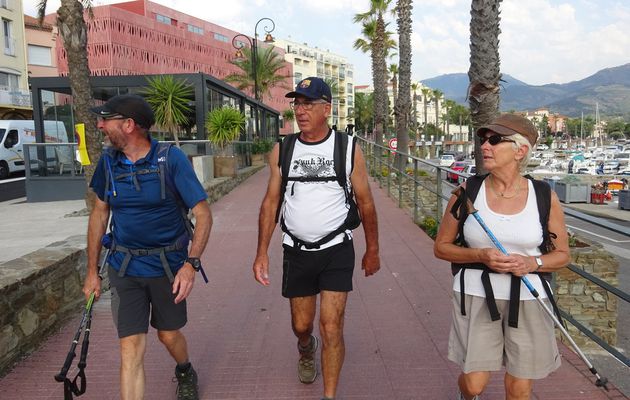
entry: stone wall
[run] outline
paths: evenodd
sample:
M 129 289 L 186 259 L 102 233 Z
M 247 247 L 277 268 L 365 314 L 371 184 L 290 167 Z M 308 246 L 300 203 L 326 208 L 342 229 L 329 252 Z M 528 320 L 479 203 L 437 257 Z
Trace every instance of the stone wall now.
M 85 301 L 81 289 L 85 274 L 86 254 L 86 239 L 84 235 L 70 237 L 16 259 L 0 264 L 0 377 L 4 374 L 18 358 L 36 349 L 43 340 L 61 326 L 69 318 L 79 314 Z M 220 178 L 204 183 L 211 204 L 215 202 L 264 166 L 245 168 L 234 178 Z M 69 347 L 71 338 L 67 338 Z M 104 289 L 108 286 L 104 281 Z
M 570 314 L 579 322 L 612 346 L 617 345 L 618 298 L 613 294 L 573 272 L 566 268 L 556 273 L 556 294 L 559 307 Z M 618 287 L 619 281 L 618 277 L 619 267 L 618 261 L 598 243 L 588 242 L 586 247 L 577 247 L 571 248 L 571 263 L 584 271 L 601 279 L 614 287 Z M 577 328 L 568 323 L 568 331 L 578 346 L 583 350 L 596 352 L 603 351 L 600 346 L 580 333 Z

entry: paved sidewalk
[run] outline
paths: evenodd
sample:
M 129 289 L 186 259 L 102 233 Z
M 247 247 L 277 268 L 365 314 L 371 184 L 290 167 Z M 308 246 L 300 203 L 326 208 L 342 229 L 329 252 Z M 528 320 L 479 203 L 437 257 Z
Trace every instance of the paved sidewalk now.
M 271 245 L 272 287 L 262 287 L 253 280 L 251 268 L 256 246 L 258 210 L 268 178 L 267 170 L 258 173 L 213 205 L 214 224 L 209 245 L 202 259 L 211 284 L 205 285 L 199 278 L 189 301 L 189 324 L 184 330 L 188 340 L 192 361 L 199 373 L 201 399 L 320 399 L 322 392 L 321 377 L 312 385 L 299 384 L 296 374 L 297 353 L 290 327 L 288 302 L 280 296 L 281 266 L 281 247 L 277 230 Z M 376 186 L 372 187 L 379 215 L 382 270 L 373 277 L 365 278 L 357 267 L 346 315 L 346 357 L 338 394 L 338 399 L 454 399 L 458 368 L 446 359 L 450 314 L 451 277 L 449 265 L 433 257 L 431 240 Z M 0 381 L 0 393 L 14 399 L 62 399 L 62 385 L 52 380 L 63 362 L 78 322 L 80 309 L 77 317 Z M 88 389 L 82 399 L 118 399 L 118 344 L 106 297 L 95 306 L 87 371 Z M 563 366 L 551 376 L 535 384 L 533 399 L 555 400 L 566 399 L 626 399 L 616 389 L 607 394 L 593 385 L 588 371 L 574 354 L 562 346 Z M 150 331 L 146 361 L 146 399 L 175 399 L 175 385 L 172 381 L 174 364 L 157 340 L 154 331 Z M 483 400 L 503 399 L 502 374 L 494 374 Z M 363 235 L 360 229 L 356 231 L 357 263 L 359 266 L 364 247 Z

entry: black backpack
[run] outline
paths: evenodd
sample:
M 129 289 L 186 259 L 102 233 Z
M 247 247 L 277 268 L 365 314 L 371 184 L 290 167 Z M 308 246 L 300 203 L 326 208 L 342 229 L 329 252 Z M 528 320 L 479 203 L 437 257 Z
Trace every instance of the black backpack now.
M 323 244 L 328 242 L 341 233 L 350 230 L 357 228 L 360 224 L 361 220 L 356 202 L 354 198 L 353 190 L 348 188 L 346 170 L 346 158 L 349 135 L 343 132 L 333 131 L 335 136 L 334 153 L 334 167 L 335 175 L 331 176 L 317 177 L 289 177 L 292 156 L 299 133 L 287 135 L 279 144 L 279 156 L 278 165 L 281 170 L 281 190 L 279 203 L 276 212 L 276 223 L 280 220 L 282 230 L 289 235 L 292 239 L 296 248 L 303 246 L 307 249 L 317 249 Z M 315 242 L 306 242 L 294 236 L 287 228 L 283 218 L 280 218 L 280 214 L 289 181 L 298 182 L 321 182 L 336 181 L 344 190 L 348 214 L 342 225 L 319 240 Z M 352 162 L 354 158 L 354 146 L 352 153 Z M 353 147 L 357 142 L 353 141 Z

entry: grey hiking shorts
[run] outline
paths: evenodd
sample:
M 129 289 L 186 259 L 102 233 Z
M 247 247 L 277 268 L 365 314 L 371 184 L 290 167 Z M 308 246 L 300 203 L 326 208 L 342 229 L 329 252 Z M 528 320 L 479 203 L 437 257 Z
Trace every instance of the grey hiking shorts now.
M 119 338 L 148 332 L 149 321 L 154 329 L 166 331 L 177 330 L 183 327 L 187 321 L 187 315 L 186 300 L 175 305 L 174 300 L 176 296 L 172 292 L 172 285 L 167 276 L 157 277 L 133 277 L 129 276 L 119 277 L 117 271 L 110 266 L 108 270 L 112 293 L 111 306 L 113 319 L 118 331 Z

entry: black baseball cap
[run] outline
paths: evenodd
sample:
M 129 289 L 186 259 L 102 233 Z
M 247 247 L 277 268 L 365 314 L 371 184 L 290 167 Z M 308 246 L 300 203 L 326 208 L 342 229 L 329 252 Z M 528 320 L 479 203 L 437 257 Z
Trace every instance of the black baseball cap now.
M 320 78 L 316 77 L 309 77 L 300 81 L 296 86 L 295 90 L 286 94 L 285 97 L 292 98 L 299 96 L 303 96 L 312 100 L 317 100 L 322 99 L 331 104 L 332 99 L 331 90 L 328 84 Z
M 138 95 L 132 94 L 125 94 L 112 97 L 104 104 L 100 106 L 90 108 L 90 111 L 98 116 L 106 118 L 118 115 L 133 119 L 136 123 L 146 129 L 149 129 L 155 122 L 155 117 L 153 111 L 150 106 L 144 98 Z

